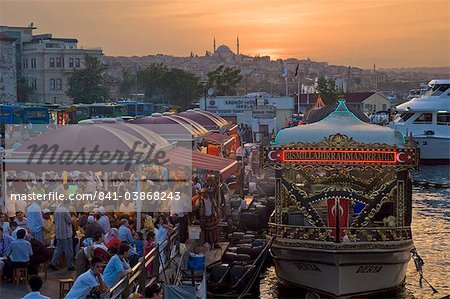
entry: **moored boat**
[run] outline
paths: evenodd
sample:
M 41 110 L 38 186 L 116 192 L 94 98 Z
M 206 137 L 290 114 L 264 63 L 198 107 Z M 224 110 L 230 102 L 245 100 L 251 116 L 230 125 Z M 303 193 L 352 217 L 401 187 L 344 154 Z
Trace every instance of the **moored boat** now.
M 450 80 L 433 80 L 428 83 L 429 87 L 425 94 L 410 100 L 395 107 L 399 113 L 394 122 L 388 126 L 400 131 L 405 135 L 411 135 L 413 139 L 417 144 L 421 151 L 421 163 L 426 164 L 450 164 Z
M 344 101 L 340 101 L 336 109 L 321 121 L 303 126 L 281 130 L 272 144 L 263 148 L 261 152 L 263 165 L 276 170 L 276 206 L 269 223 L 268 236 L 275 237 L 270 251 L 274 260 L 277 277 L 282 281 L 319 293 L 338 297 L 374 293 L 399 287 L 404 281 L 413 243 L 411 231 L 411 204 L 412 192 L 409 172 L 418 166 L 419 155 L 414 143 L 407 142 L 401 133 L 392 129 L 363 122 L 348 109 Z

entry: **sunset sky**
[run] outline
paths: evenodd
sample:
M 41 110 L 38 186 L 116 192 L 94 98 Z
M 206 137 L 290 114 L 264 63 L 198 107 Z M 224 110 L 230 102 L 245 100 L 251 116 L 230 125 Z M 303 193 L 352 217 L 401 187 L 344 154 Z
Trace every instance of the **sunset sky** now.
M 212 51 L 212 39 L 216 37 L 217 45 L 224 44 L 236 51 L 236 36 L 239 34 L 241 53 L 255 55 L 270 55 L 273 59 L 294 57 L 301 59 L 309 57 L 314 60 L 370 68 L 375 62 L 378 68 L 424 66 L 450 66 L 450 0 L 307 0 L 199 0 L 85 1 L 42 1 L 0 0 L 0 25 L 25 26 L 32 21 L 38 28 L 35 33 L 52 33 L 58 37 L 77 37 L 79 45 L 89 47 L 102 47 L 105 55 L 145 55 L 161 53 L 187 57 L 191 52 L 201 55 L 207 50 Z

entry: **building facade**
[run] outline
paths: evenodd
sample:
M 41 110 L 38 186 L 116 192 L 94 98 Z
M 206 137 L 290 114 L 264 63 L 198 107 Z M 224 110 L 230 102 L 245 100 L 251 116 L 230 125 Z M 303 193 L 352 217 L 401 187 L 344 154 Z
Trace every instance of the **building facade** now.
M 17 83 L 16 58 L 16 39 L 4 33 L 0 33 L 0 103 L 13 103 L 17 101 Z
M 29 97 L 30 102 L 38 103 L 69 104 L 72 100 L 65 94 L 69 88 L 68 81 L 73 71 L 84 67 L 86 55 L 94 56 L 102 60 L 103 54 L 101 48 L 78 48 L 78 40 L 73 38 L 56 38 L 49 34 L 45 34 L 33 35 L 33 30 L 37 28 L 31 24 L 27 27 L 14 27 L 0 26 L 0 32 L 3 32 L 16 38 L 16 49 L 19 49 L 16 58 L 17 77 L 25 80 L 32 91 Z
M 102 51 L 100 48 L 92 49 L 78 49 L 77 46 L 78 41 L 76 39 L 58 38 L 53 38 L 51 34 L 40 35 L 35 36 L 32 41 L 24 45 L 22 53 L 22 73 L 28 84 L 34 90 L 30 98 L 34 102 L 64 104 L 70 103 L 71 99 L 65 94 L 69 87 L 68 82 L 70 76 L 75 69 L 79 69 L 85 67 L 85 55 L 97 56 L 100 60 L 102 56 Z
M 386 111 L 394 106 L 390 99 L 382 94 L 377 92 L 353 92 L 351 93 L 345 93 L 343 98 L 346 100 L 347 105 L 357 108 L 363 112 L 367 114 L 374 113 L 380 111 Z M 303 113 L 309 110 L 317 101 L 317 94 L 301 94 L 300 100 L 296 102 L 301 106 L 299 110 Z
M 252 93 L 247 95 L 237 96 L 223 96 L 200 98 L 200 109 L 215 113 L 223 117 L 233 123 L 247 125 L 252 128 L 254 133 L 261 133 L 267 135 L 284 128 L 286 120 L 291 118 L 294 111 L 294 101 L 293 97 L 276 96 L 265 93 Z

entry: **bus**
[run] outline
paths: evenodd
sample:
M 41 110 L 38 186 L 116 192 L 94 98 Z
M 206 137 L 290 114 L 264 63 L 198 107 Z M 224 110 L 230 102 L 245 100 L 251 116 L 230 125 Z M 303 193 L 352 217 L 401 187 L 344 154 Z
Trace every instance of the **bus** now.
M 117 117 L 124 116 L 128 115 L 128 108 L 126 105 L 122 105 L 113 103 L 94 103 L 92 104 L 81 104 L 75 105 L 76 117 L 76 122 L 87 119 L 96 118 L 96 117 L 101 118 L 112 118 Z
M 116 105 L 125 106 L 127 111 L 127 115 L 130 116 L 150 116 L 154 111 L 153 104 L 151 103 L 142 102 L 138 102 L 131 100 L 125 100 L 123 101 L 119 101 L 115 103 Z
M 49 124 L 50 122 L 50 113 L 49 108 L 45 107 L 23 107 L 23 112 L 24 120 L 26 124 L 30 123 L 35 124 Z
M 23 109 L 18 105 L 0 105 L 0 133 L 3 137 L 9 124 L 8 130 L 12 133 L 15 131 L 19 132 L 23 129 L 19 126 L 24 124 L 24 120 Z

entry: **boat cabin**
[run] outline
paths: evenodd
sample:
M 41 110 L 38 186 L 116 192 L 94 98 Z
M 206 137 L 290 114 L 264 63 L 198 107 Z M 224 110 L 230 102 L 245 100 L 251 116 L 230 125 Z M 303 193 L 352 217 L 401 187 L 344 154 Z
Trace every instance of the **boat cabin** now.
M 264 167 L 276 169 L 276 207 L 269 224 L 269 235 L 278 237 L 275 242 L 288 243 L 314 247 L 319 241 L 331 244 L 342 243 L 341 245 L 357 242 L 369 243 L 390 241 L 411 240 L 411 201 L 412 195 L 409 171 L 418 167 L 419 154 L 414 144 L 409 143 L 399 131 L 367 123 L 359 119 L 348 109 L 344 100 L 340 100 L 335 110 L 322 120 L 311 124 L 281 130 L 276 137 L 274 142 L 261 150 L 261 157 Z

